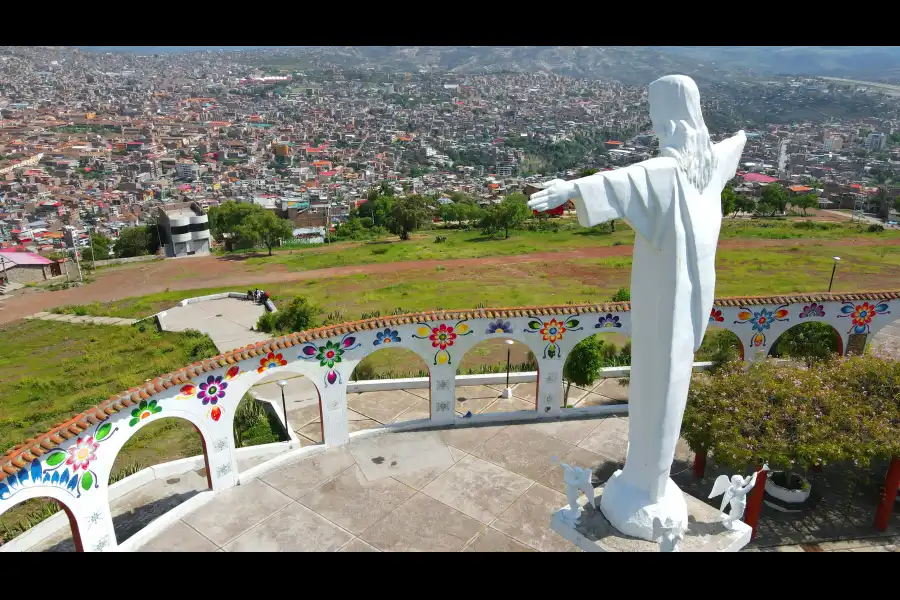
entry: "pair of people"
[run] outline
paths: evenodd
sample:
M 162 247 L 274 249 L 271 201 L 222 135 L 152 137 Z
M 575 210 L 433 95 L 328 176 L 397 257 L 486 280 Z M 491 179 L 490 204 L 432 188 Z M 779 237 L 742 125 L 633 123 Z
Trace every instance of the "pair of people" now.
M 264 303 L 268 301 L 270 295 L 263 290 L 255 289 L 253 290 L 248 290 L 247 295 L 247 299 L 260 303 Z

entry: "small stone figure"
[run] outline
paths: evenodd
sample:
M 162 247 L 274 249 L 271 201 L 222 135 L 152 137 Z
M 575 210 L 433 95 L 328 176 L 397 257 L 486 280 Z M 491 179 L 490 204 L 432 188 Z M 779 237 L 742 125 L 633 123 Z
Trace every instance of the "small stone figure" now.
M 592 507 L 596 508 L 594 489 L 591 482 L 592 472 L 589 468 L 575 467 L 559 462 L 555 456 L 553 460 L 559 464 L 564 470 L 564 480 L 566 487 L 566 495 L 570 506 L 563 512 L 563 517 L 571 521 L 576 521 L 579 516 L 579 507 L 577 502 L 579 497 L 579 491 L 584 493 Z
M 726 475 L 720 475 L 715 482 L 709 497 L 709 499 L 724 493 L 721 507 L 723 523 L 727 529 L 733 529 L 735 521 L 742 519 L 747 505 L 747 494 L 754 488 L 759 471 L 750 476 L 745 478 L 738 475 L 733 475 L 730 481 Z M 730 510 L 729 514 L 724 514 L 725 506 L 730 503 Z M 764 465 L 761 471 L 769 471 L 768 465 Z
M 655 517 L 653 522 L 654 536 L 659 538 L 660 552 L 679 552 L 678 544 L 683 540 L 685 529 L 684 523 L 680 522 L 673 522 L 671 517 L 667 517 L 665 523 L 661 522 L 659 517 Z

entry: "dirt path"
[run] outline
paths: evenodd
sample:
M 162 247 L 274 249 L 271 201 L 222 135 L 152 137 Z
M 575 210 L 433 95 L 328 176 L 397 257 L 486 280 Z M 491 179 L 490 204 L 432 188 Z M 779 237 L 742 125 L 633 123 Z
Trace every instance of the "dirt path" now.
M 562 261 L 574 259 L 631 256 L 634 246 L 617 246 L 603 246 L 563 251 L 533 253 L 524 255 L 448 260 L 427 260 L 345 266 L 305 271 L 292 271 L 280 264 L 269 265 L 263 270 L 247 267 L 240 257 L 209 256 L 140 263 L 98 272 L 95 282 L 80 288 L 50 292 L 27 289 L 12 297 L 0 301 L 0 324 L 14 321 L 33 313 L 64 305 L 97 302 L 107 302 L 171 290 L 189 290 L 201 288 L 232 286 L 238 291 L 260 284 L 292 282 L 360 274 L 394 273 L 413 270 L 432 270 L 439 266 L 465 267 L 472 266 L 485 267 L 547 261 Z M 788 242 L 795 247 L 825 243 L 830 246 L 851 246 L 900 245 L 900 240 L 856 240 L 850 239 L 827 241 L 798 239 L 793 240 L 723 240 L 718 244 L 720 249 L 734 250 L 783 246 Z

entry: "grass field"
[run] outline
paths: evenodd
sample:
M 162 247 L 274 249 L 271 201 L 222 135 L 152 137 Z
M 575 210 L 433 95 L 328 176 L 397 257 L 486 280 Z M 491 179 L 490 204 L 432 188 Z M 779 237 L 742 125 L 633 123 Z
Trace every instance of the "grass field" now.
M 601 246 L 633 245 L 635 233 L 621 220 L 613 234 L 580 227 L 574 219 L 559 219 L 560 232 L 515 231 L 510 239 L 482 235 L 477 231 L 452 230 L 440 228 L 413 235 L 412 240 L 400 242 L 393 238 L 364 242 L 345 242 L 276 252 L 273 257 L 252 255 L 244 263 L 261 271 L 273 264 L 280 264 L 297 271 L 343 266 L 373 264 L 420 260 L 445 260 L 520 255 L 541 252 L 551 252 Z M 900 231 L 886 231 L 876 234 L 867 232 L 866 227 L 855 224 L 830 222 L 819 223 L 797 218 L 773 219 L 734 219 L 726 218 L 723 222 L 720 238 L 725 240 L 756 239 L 779 240 L 803 239 L 824 241 L 855 238 L 895 240 L 900 238 Z M 434 243 L 437 235 L 447 236 L 447 242 Z

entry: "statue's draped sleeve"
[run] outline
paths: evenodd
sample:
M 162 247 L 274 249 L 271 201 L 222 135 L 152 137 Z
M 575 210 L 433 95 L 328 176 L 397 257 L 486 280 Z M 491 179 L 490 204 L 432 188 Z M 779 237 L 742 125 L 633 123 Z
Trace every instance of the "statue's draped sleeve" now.
M 735 176 L 746 141 L 746 137 L 743 131 L 737 132 L 737 134 L 718 143 L 714 144 L 714 151 L 719 164 L 717 171 L 720 181 L 717 182 L 720 189 L 725 187 L 726 183 L 731 180 Z
M 677 191 L 676 163 L 672 158 L 659 157 L 620 169 L 602 172 L 573 181 L 581 196 L 574 199 L 579 222 L 585 228 L 615 219 L 623 219 L 655 248 L 660 249 L 666 232 L 663 225 L 666 220 L 663 216 L 671 210 Z

